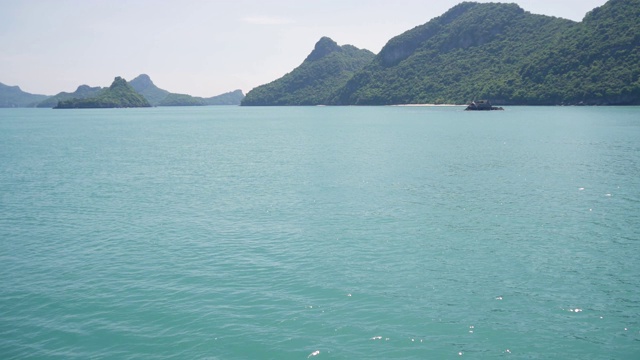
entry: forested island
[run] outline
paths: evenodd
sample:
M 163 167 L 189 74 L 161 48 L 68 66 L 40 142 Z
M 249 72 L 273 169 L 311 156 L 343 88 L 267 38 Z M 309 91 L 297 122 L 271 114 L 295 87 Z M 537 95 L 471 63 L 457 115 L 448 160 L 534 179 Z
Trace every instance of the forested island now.
M 105 89 L 100 90 L 96 96 L 84 98 L 75 98 L 67 100 L 63 100 L 59 101 L 55 109 L 92 108 L 122 108 L 147 107 L 151 106 L 147 100 L 133 89 L 122 77 L 116 77 L 110 87 Z
M 109 88 L 93 87 L 86 85 L 81 85 L 73 92 L 61 92 L 53 96 L 37 95 L 24 92 L 17 86 L 8 86 L 0 83 L 0 107 L 78 108 L 98 108 L 154 106 L 199 106 L 222 105 L 239 105 L 244 96 L 242 90 L 237 90 L 206 98 L 193 96 L 185 94 L 176 94 L 157 87 L 147 74 L 141 74 L 129 82 L 118 76 L 114 82 Z
M 581 22 L 528 13 L 515 4 L 463 2 L 444 14 L 391 39 L 378 54 L 362 66 L 362 58 L 343 56 L 336 46 L 325 46 L 326 51 L 317 53 L 317 47 L 328 41 L 322 39 L 312 52 L 322 56 L 310 56 L 296 69 L 279 79 L 249 91 L 241 105 L 359 105 L 422 104 L 465 104 L 477 99 L 491 99 L 495 104 L 546 105 L 640 105 L 640 0 L 610 0 L 604 5 L 589 12 Z M 335 77 L 336 69 L 351 68 L 351 74 Z
M 82 85 L 73 93 L 62 92 L 51 97 L 26 93 L 16 86 L 0 85 L 0 107 L 55 107 L 62 108 L 87 107 L 184 106 L 225 105 L 264 106 L 283 105 L 382 105 L 405 104 L 467 104 L 475 100 L 486 99 L 501 105 L 640 105 L 640 0 L 609 0 L 606 4 L 591 11 L 579 22 L 550 16 L 531 14 L 515 4 L 463 2 L 450 9 L 446 13 L 389 40 L 378 54 L 349 45 L 340 46 L 330 38 L 322 37 L 300 65 L 284 76 L 250 91 L 246 96 L 239 90 L 208 98 L 173 93 L 157 87 L 145 73 L 126 84 L 104 88 Z

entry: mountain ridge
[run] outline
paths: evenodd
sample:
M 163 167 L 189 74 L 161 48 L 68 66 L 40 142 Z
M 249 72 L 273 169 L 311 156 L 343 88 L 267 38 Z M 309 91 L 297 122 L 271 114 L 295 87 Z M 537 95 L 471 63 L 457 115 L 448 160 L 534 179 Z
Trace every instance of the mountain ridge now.
M 246 97 L 238 90 L 220 95 L 225 101 L 172 93 L 155 86 L 148 75 L 142 74 L 129 83 L 153 106 L 174 106 L 224 104 L 259 105 L 372 105 L 442 103 L 464 104 L 477 99 L 491 99 L 495 104 L 543 105 L 640 105 L 640 21 L 640 0 L 609 0 L 603 5 L 590 10 L 580 22 L 544 15 L 531 14 L 515 4 L 463 2 L 456 5 L 443 14 L 390 39 L 377 55 L 350 45 L 340 46 L 329 37 L 322 37 L 300 65 L 280 78 L 250 90 Z M 43 101 L 46 96 L 26 93 L 19 88 L 0 84 L 0 107 L 24 107 L 49 104 L 74 97 L 85 97 L 88 89 L 81 86 L 73 93 L 60 93 Z
M 160 88 L 156 86 L 147 74 L 141 74 L 127 83 L 132 87 L 135 92 L 141 95 L 148 101 L 151 106 L 185 106 L 196 105 L 200 106 L 219 105 L 239 105 L 244 96 L 242 90 L 238 89 L 221 94 L 206 98 L 193 96 L 184 94 L 176 94 Z M 10 86 L 0 83 L 0 107 L 25 107 L 54 108 L 61 102 L 66 102 L 72 100 L 80 100 L 99 96 L 100 92 L 108 88 L 98 87 L 92 87 L 85 84 L 81 85 L 73 92 L 60 92 L 54 96 L 31 94 L 22 91 L 19 86 Z
M 241 104 L 243 106 L 286 105 L 317 105 L 326 103 L 334 96 L 334 92 L 337 86 L 346 83 L 353 74 L 372 60 L 374 56 L 373 52 L 350 45 L 339 46 L 335 41 L 327 37 L 322 37 L 315 45 L 311 52 L 299 66 L 281 78 L 267 84 L 256 87 L 247 93 Z
M 156 86 L 147 74 L 142 74 L 130 81 L 131 85 L 135 90 L 146 98 L 152 106 L 196 106 L 219 105 L 239 105 L 244 96 L 241 90 L 237 90 L 210 97 L 206 98 L 193 96 L 186 94 L 173 93 Z
M 611 0 L 604 5 L 593 10 L 580 22 L 526 12 L 516 4 L 482 3 L 464 2 L 453 7 L 443 15 L 393 38 L 387 43 L 373 61 L 354 76 L 338 93 L 331 104 L 342 105 L 379 105 L 411 103 L 465 103 L 485 97 L 502 104 L 541 105 L 583 104 L 600 105 L 640 104 L 638 45 L 639 32 L 636 19 L 640 17 L 640 0 Z M 606 48 L 626 48 L 627 54 L 606 50 Z M 604 54 L 609 55 L 603 62 L 606 66 L 594 64 Z M 626 38 L 619 36 L 624 31 L 633 33 Z M 608 44 L 622 42 L 616 47 Z
M 337 52 L 330 39 L 322 38 L 300 66 L 282 77 L 250 91 L 241 105 L 381 105 L 404 104 L 464 104 L 479 99 L 490 99 L 495 103 L 507 105 L 640 105 L 640 26 L 637 20 L 640 16 L 640 0 L 611 0 L 587 13 L 581 22 L 530 13 L 516 4 L 463 2 L 453 7 L 443 14 L 392 38 L 370 62 L 349 74 L 347 80 L 335 81 L 326 70 L 310 71 L 312 65 Z M 314 89 L 309 83 L 323 84 L 321 89 Z
M 80 85 L 75 91 L 71 93 L 65 92 L 61 92 L 42 101 L 37 104 L 36 107 L 41 108 L 52 108 L 58 105 L 59 102 L 62 101 L 74 99 L 82 99 L 92 97 L 97 95 L 104 88 L 100 87 L 91 87 L 87 85 Z
M 149 103 L 153 106 L 157 106 L 161 101 L 169 95 L 169 91 L 161 89 L 154 84 L 149 75 L 145 74 L 140 74 L 129 82 L 133 89 L 140 94 L 145 97 Z
M 33 107 L 39 102 L 47 98 L 47 95 L 33 94 L 24 91 L 18 86 L 14 86 L 6 85 L 0 82 L 0 108 L 27 107 Z

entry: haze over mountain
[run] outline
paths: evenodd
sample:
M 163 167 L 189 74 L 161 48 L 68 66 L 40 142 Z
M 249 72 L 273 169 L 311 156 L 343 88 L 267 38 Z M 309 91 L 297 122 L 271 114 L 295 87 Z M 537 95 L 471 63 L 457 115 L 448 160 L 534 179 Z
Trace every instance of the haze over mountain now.
M 416 103 L 464 103 L 484 97 L 503 104 L 639 104 L 640 40 L 638 25 L 640 0 L 611 0 L 602 6 L 593 10 L 580 22 L 529 13 L 515 4 L 475 3 L 460 3 L 439 17 L 392 38 L 372 60 L 355 70 L 348 56 L 332 63 L 327 60 L 344 51 L 331 51 L 319 59 L 306 59 L 300 66 L 281 78 L 254 89 L 244 105 L 385 104 Z M 156 87 L 148 78 L 147 87 L 161 92 L 155 96 L 146 94 L 154 105 L 195 105 L 208 104 L 208 99 L 170 93 Z M 6 86 L 0 92 L 0 106 L 33 106 L 37 101 L 14 101 L 16 90 L 6 91 Z M 346 67 L 347 71 L 334 77 L 336 69 Z M 18 89 L 19 96 L 30 95 Z M 326 48 L 336 50 L 337 44 Z M 74 94 L 82 95 L 79 88 Z
M 39 103 L 36 106 L 40 108 L 52 108 L 58 105 L 59 102 L 62 101 L 74 99 L 82 99 L 97 96 L 103 88 L 101 87 L 91 87 L 87 85 L 80 85 L 74 92 L 70 93 L 66 92 L 62 92 L 50 97 Z
M 0 83 L 0 108 L 25 107 L 32 107 L 39 102 L 47 98 L 47 95 L 42 95 L 32 94 L 22 91 L 19 86 L 10 86 Z
M 245 96 L 241 89 L 236 90 L 232 91 L 208 98 L 203 98 L 205 105 L 240 105 L 241 101 L 243 100 Z
M 599 105 L 640 104 L 640 0 L 611 0 L 604 5 L 591 11 L 582 22 L 528 13 L 515 4 L 464 2 L 454 7 L 441 16 L 391 39 L 374 59 L 350 77 L 347 82 L 333 80 L 329 71 L 313 71 L 314 82 L 323 84 L 322 90 L 317 93 L 310 87 L 297 87 L 284 84 L 304 84 L 299 69 L 308 66 L 309 58 L 297 69 L 264 87 L 259 87 L 248 93 L 243 105 L 312 105 L 323 104 L 346 105 L 368 105 L 442 103 L 462 104 L 477 99 L 491 99 L 494 103 L 546 105 L 563 104 L 595 104 Z
M 127 84 L 132 87 L 135 92 L 141 95 L 153 106 L 185 106 L 196 105 L 200 106 L 213 105 L 239 105 L 244 96 L 242 90 L 236 90 L 208 98 L 196 97 L 184 94 L 175 94 L 163 89 L 157 87 L 148 75 L 142 73 Z M 8 86 L 0 83 L 0 107 L 29 107 L 52 108 L 63 102 L 63 106 L 68 106 L 70 100 L 79 100 L 93 98 L 100 96 L 102 91 L 106 89 L 101 87 L 91 87 L 87 85 L 81 85 L 73 92 L 61 92 L 53 96 L 39 95 L 31 94 L 23 91 L 17 86 Z M 75 104 L 84 104 L 80 101 L 76 101 Z
M 325 35 L 342 44 L 348 44 L 377 53 L 390 38 L 442 14 L 462 0 L 406 0 L 382 1 L 332 0 L 295 2 L 284 0 L 203 1 L 199 0 L 163 1 L 146 0 L 126 1 L 59 1 L 21 0 L 17 1 L 0 1 L 0 28 L 4 36 L 0 36 L 0 81 L 12 85 L 20 85 L 23 90 L 31 93 L 53 95 L 63 90 L 71 93 L 80 84 L 108 86 L 116 74 L 131 80 L 141 73 L 150 74 L 157 85 L 173 92 L 205 97 L 235 89 L 249 90 L 278 78 L 298 66 L 308 54 L 315 42 Z M 508 0 L 531 12 L 580 21 L 589 10 L 604 4 L 606 0 Z M 498 0 L 477 0 L 485 3 Z
M 146 98 L 149 103 L 153 106 L 157 106 L 170 92 L 166 90 L 158 88 L 147 74 L 142 74 L 134 78 L 129 83 L 133 89 Z
M 146 98 L 152 106 L 195 106 L 218 105 L 239 105 L 244 96 L 241 90 L 237 90 L 208 98 L 196 97 L 185 94 L 172 93 L 156 86 L 147 74 L 142 74 L 128 82 L 135 90 Z
M 195 97 L 190 95 L 182 94 L 170 93 L 161 101 L 156 106 L 198 106 L 221 105 L 239 105 L 244 97 L 243 91 L 239 90 L 238 90 L 207 98 Z

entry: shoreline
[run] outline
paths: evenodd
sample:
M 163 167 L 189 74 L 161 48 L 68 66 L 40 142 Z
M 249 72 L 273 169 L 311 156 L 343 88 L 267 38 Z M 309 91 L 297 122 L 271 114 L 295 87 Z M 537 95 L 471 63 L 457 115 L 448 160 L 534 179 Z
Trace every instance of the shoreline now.
M 408 107 L 460 107 L 465 106 L 467 105 L 447 104 L 397 104 L 393 105 L 389 105 L 389 106 Z

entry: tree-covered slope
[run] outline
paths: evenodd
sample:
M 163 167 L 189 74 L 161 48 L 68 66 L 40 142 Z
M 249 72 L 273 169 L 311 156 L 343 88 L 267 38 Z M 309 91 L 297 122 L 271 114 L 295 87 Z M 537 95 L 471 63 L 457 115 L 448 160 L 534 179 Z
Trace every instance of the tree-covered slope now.
M 17 86 L 10 86 L 0 83 L 0 108 L 15 107 L 33 107 L 39 102 L 47 98 L 47 95 L 40 95 L 28 93 L 23 91 Z
M 521 71 L 523 86 L 528 95 L 527 101 L 531 103 L 556 104 L 560 103 L 597 105 L 640 104 L 640 0 L 611 0 L 604 5 L 589 12 L 582 21 L 560 36 L 554 46 L 537 53 Z
M 144 97 L 152 106 L 156 106 L 166 98 L 170 93 L 169 91 L 159 88 L 155 85 L 147 74 L 141 74 L 129 82 L 129 83 L 133 89 Z
M 494 103 L 509 104 L 575 104 L 580 103 L 619 104 L 639 103 L 638 90 L 638 52 L 640 0 L 612 0 L 600 8 L 594 10 L 580 23 L 553 17 L 530 14 L 514 4 L 478 3 L 463 2 L 441 16 L 391 39 L 371 63 L 355 75 L 339 92 L 333 100 L 335 104 L 465 103 L 475 99 L 491 99 Z
M 494 97 L 498 94 L 518 91 L 520 87 L 518 72 L 532 54 L 553 45 L 560 34 L 575 25 L 572 21 L 527 13 L 516 4 L 476 3 L 465 2 L 456 6 L 441 16 L 391 39 L 370 65 L 360 72 L 341 90 L 336 102 L 343 104 L 457 103 L 465 103 L 474 99 L 487 98 L 503 103 L 506 99 Z
M 362 50 L 350 45 L 338 46 L 331 38 L 323 37 L 316 44 L 314 49 L 299 67 L 273 82 L 255 88 L 248 93 L 242 101 L 241 105 L 315 105 L 328 103 L 335 95 L 335 91 L 344 85 L 354 73 L 370 62 L 375 55 L 367 50 Z
M 37 107 L 42 108 L 52 108 L 56 106 L 61 101 L 70 100 L 75 98 L 78 99 L 82 99 L 97 96 L 102 89 L 101 87 L 91 87 L 87 85 L 81 85 L 75 91 L 71 93 L 65 92 L 61 92 L 53 96 L 48 98 L 41 102 L 37 104 Z
M 89 98 L 79 99 L 73 99 L 60 101 L 56 107 L 58 109 L 81 108 L 113 108 L 136 107 L 150 107 L 149 103 L 143 96 L 139 94 L 121 77 L 116 77 L 110 87 L 101 90 L 97 96 Z

